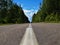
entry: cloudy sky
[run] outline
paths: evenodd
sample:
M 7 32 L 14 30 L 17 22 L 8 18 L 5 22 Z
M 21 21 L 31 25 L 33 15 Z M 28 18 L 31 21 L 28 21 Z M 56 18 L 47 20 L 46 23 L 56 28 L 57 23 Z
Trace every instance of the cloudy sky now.
M 42 0 L 13 0 L 13 2 L 18 4 L 19 6 L 21 4 L 22 7 L 24 12 L 31 22 L 33 14 L 36 13 L 37 13 L 37 12 L 39 8 L 40 3 L 42 3 Z

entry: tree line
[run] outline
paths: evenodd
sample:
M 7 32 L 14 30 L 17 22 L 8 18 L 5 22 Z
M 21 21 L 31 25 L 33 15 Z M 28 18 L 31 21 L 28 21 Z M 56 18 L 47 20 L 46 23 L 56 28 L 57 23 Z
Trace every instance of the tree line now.
M 14 4 L 12 0 L 0 0 L 0 24 L 9 23 L 28 23 L 29 22 L 27 17 L 25 15 L 21 6 L 22 5 L 18 6 L 15 2 Z
M 41 4 L 40 8 L 37 13 L 38 14 L 34 14 L 33 17 L 32 22 L 60 22 L 60 0 L 43 0 L 43 4 Z

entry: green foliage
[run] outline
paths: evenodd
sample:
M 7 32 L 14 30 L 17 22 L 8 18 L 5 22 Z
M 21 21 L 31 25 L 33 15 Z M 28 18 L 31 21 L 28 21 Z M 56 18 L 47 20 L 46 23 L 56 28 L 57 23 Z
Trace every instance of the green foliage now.
M 52 14 L 47 16 L 45 20 L 46 21 L 50 21 L 48 22 L 52 21 L 55 21 L 55 18 L 53 12 Z
M 50 15 L 46 17 L 45 21 L 49 21 L 50 17 Z
M 43 2 L 42 7 L 38 10 L 37 14 L 33 16 L 33 20 L 34 18 L 33 22 L 38 22 L 39 19 L 39 22 L 60 22 L 60 0 L 43 0 Z M 36 15 L 37 15 L 37 16 L 36 17 Z
M 25 23 L 29 22 L 27 17 L 25 15 L 23 11 L 21 6 L 17 6 L 19 5 L 13 3 L 12 0 L 0 0 L 1 4 L 0 13 L 0 23 Z

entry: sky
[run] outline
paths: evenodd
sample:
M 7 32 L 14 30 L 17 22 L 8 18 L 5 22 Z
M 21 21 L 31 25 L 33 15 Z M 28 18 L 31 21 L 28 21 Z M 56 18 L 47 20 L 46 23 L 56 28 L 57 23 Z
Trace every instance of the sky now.
M 30 22 L 32 21 L 32 17 L 35 12 L 36 14 L 40 6 L 40 3 L 42 3 L 42 0 L 13 0 L 13 2 L 18 4 L 19 6 L 20 4 L 25 14 L 28 18 Z

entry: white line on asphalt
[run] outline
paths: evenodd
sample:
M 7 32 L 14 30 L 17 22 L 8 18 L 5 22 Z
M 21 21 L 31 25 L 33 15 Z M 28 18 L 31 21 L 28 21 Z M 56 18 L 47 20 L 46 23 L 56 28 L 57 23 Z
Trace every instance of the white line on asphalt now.
M 28 28 L 27 28 L 25 33 L 21 41 L 20 45 L 38 45 L 38 43 L 35 35 L 32 28 L 31 24 L 30 23 Z

